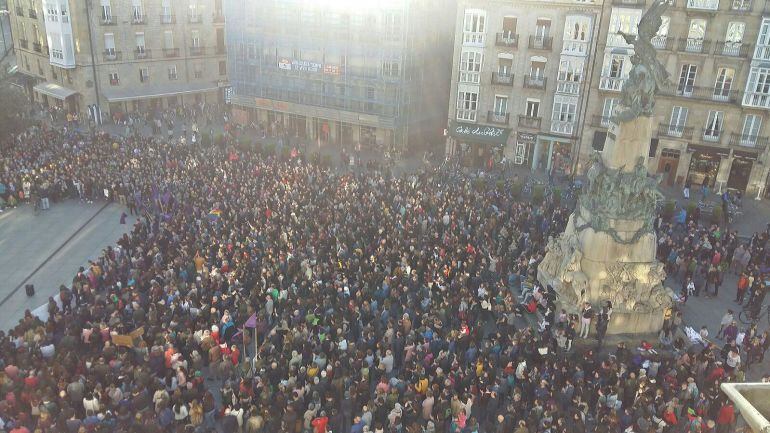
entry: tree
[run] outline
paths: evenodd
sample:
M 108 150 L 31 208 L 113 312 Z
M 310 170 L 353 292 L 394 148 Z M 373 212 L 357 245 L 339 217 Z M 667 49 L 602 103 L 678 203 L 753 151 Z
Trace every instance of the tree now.
M 15 133 L 19 132 L 26 128 L 30 120 L 28 115 L 29 101 L 22 89 L 12 83 L 12 75 L 3 69 L 0 73 L 0 135 Z

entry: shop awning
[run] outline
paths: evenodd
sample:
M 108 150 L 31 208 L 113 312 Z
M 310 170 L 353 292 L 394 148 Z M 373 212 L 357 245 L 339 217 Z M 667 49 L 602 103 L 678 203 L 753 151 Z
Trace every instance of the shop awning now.
M 33 90 L 37 92 L 60 100 L 64 100 L 69 97 L 77 93 L 75 90 L 69 89 L 55 83 L 44 82 L 34 86 Z
M 510 128 L 505 128 L 483 125 L 470 124 L 452 121 L 450 127 L 450 133 L 455 138 L 469 142 L 478 142 L 490 144 L 506 144 L 510 133 Z
M 177 83 L 161 84 L 160 83 L 150 85 L 116 89 L 104 89 L 105 98 L 110 102 L 118 102 L 143 99 L 157 98 L 185 94 L 213 91 L 219 88 L 216 83 Z
M 730 154 L 729 149 L 723 148 L 700 145 L 689 143 L 688 142 L 687 151 L 692 152 L 700 152 L 708 154 L 723 156 L 727 157 Z

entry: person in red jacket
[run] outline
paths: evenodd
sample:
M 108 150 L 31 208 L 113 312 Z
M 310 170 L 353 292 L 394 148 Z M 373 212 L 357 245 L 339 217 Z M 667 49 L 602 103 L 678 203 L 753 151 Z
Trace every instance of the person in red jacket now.
M 326 433 L 327 430 L 328 418 L 326 415 L 325 411 L 321 411 L 320 416 L 312 420 L 311 424 L 313 427 L 315 433 Z
M 716 422 L 717 426 L 717 433 L 728 433 L 731 427 L 735 422 L 735 414 L 734 407 L 732 402 L 728 400 L 720 409 L 717 418 Z

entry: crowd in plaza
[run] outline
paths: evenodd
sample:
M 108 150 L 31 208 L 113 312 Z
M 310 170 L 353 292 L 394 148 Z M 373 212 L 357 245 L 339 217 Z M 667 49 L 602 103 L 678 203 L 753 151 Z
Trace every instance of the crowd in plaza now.
M 571 211 L 550 197 L 539 204 L 519 197 L 502 175 L 474 179 L 453 169 L 428 169 L 401 177 L 376 169 L 335 171 L 294 152 L 287 157 L 268 156 L 233 144 L 203 146 L 155 137 L 90 135 L 34 128 L 0 144 L 0 195 L 7 206 L 38 196 L 52 200 L 116 201 L 138 218 L 132 229 L 59 289 L 59 302 L 51 298 L 45 322 L 28 312 L 13 329 L 0 333 L 0 432 L 131 432 L 432 433 L 733 432 L 737 411 L 718 388 L 723 380 L 741 381 L 751 366 L 761 362 L 770 342 L 765 329 L 740 330 L 727 314 L 719 331 L 724 346 L 702 332 L 704 345 L 685 337 L 681 311 L 671 310 L 659 340 L 600 349 L 595 343 L 597 323 L 606 327 L 611 306 L 584 307 L 579 318 L 556 311 L 554 294 L 534 278 L 549 238 L 562 232 Z M 693 215 L 677 214 L 670 222 L 661 217 L 656 224 L 660 241 L 658 255 L 675 281 L 682 283 L 682 297 L 717 294 L 725 273 L 741 273 L 738 301 L 755 307 L 764 301 L 767 231 L 743 243 L 735 232 L 699 224 Z

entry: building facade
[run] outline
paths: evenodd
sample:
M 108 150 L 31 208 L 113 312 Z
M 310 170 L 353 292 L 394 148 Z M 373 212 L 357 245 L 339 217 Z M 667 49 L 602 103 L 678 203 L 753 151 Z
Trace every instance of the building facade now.
M 452 20 L 441 15 L 454 16 L 453 2 L 444 0 L 387 0 L 361 3 L 342 0 L 308 2 L 300 0 L 228 1 L 225 12 L 228 23 L 227 43 L 230 78 L 233 88 L 234 119 L 243 123 L 255 123 L 274 133 L 296 141 L 351 146 L 359 143 L 363 146 L 384 149 L 402 149 L 441 139 L 443 128 L 449 78 Z
M 573 151 L 580 136 L 588 83 L 591 78 L 591 63 L 594 56 L 597 27 L 601 10 L 601 2 L 560 0 L 535 1 L 461 0 L 457 12 L 448 125 L 447 152 L 461 155 L 466 164 L 476 166 L 487 164 L 503 155 L 517 165 L 556 175 L 568 174 L 573 164 Z
M 58 106 L 70 112 L 94 115 L 96 105 L 104 113 L 113 115 L 139 109 L 164 108 L 204 101 L 214 103 L 222 99 L 222 88 L 227 80 L 227 71 L 222 0 L 9 0 L 12 28 L 16 43 L 18 70 L 26 79 L 26 88 L 31 98 L 45 106 Z
M 705 184 L 713 191 L 720 192 L 727 188 L 757 195 L 765 189 L 767 174 L 766 162 L 768 142 L 766 121 L 770 91 L 770 76 L 764 85 L 768 69 L 762 67 L 770 58 L 767 32 L 770 21 L 762 18 L 765 6 L 762 0 L 674 0 L 665 13 L 663 24 L 653 42 L 658 50 L 658 57 L 667 69 L 671 83 L 660 91 L 657 97 L 653 123 L 656 130 L 650 147 L 648 171 L 662 175 L 664 184 L 682 186 L 688 182 L 695 188 Z M 596 59 L 594 67 L 597 72 L 591 84 L 585 130 L 579 144 L 580 164 L 577 168 L 579 173 L 591 152 L 603 150 L 610 117 L 620 97 L 620 91 L 631 67 L 632 48 L 620 37 L 619 32 L 635 33 L 637 23 L 650 3 L 643 0 L 613 0 L 605 3 Z

